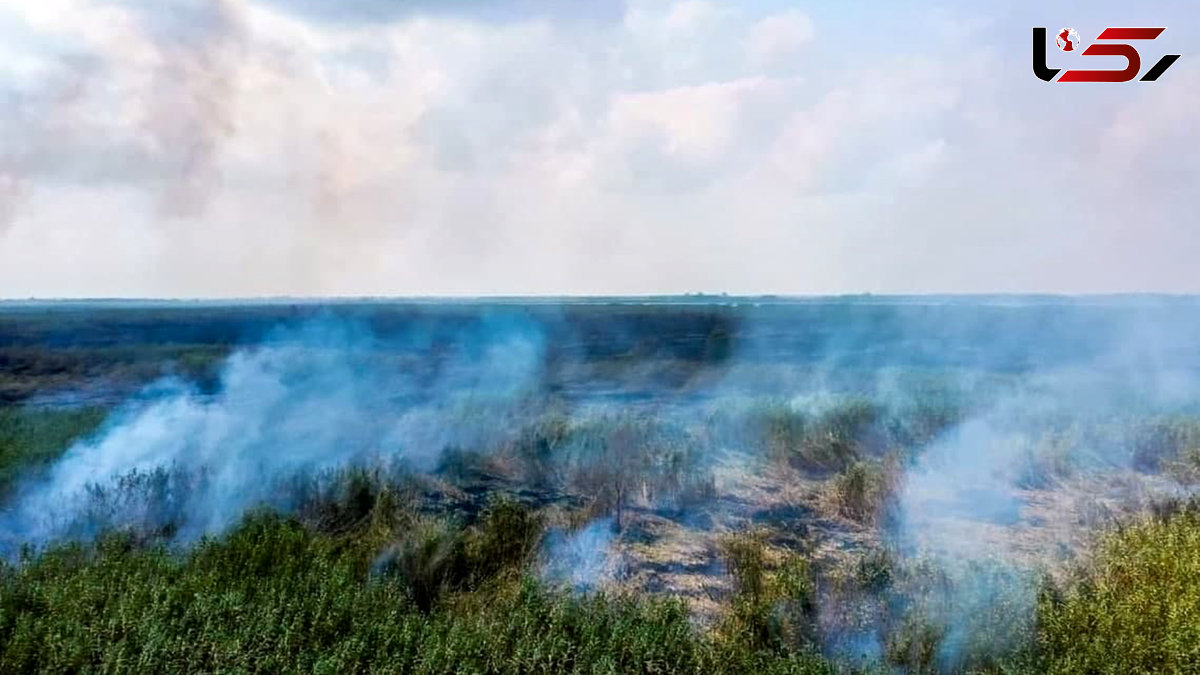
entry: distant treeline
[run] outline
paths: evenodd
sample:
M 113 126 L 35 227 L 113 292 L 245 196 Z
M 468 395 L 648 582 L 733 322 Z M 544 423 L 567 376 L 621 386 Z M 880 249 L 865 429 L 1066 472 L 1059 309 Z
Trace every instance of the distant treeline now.
M 604 359 L 616 356 L 659 357 L 718 362 L 729 359 L 801 362 L 837 359 L 840 365 L 942 365 L 1007 369 L 1042 368 L 1086 362 L 1137 336 L 1142 327 L 1152 326 L 1158 352 L 1178 355 L 1183 362 L 1172 365 L 1200 367 L 1194 338 L 1200 334 L 1200 304 L 1182 301 L 1107 302 L 1077 301 L 1047 302 L 950 299 L 921 302 L 911 299 L 867 302 L 850 298 L 785 302 L 764 299 L 705 304 L 619 300 L 579 302 L 515 301 L 278 303 L 229 304 L 193 303 L 0 303 L 0 350 L 24 347 L 60 349 L 148 345 L 232 346 L 258 343 L 278 328 L 324 319 L 355 323 L 389 347 L 434 348 L 480 330 L 521 329 L 539 334 L 549 357 Z

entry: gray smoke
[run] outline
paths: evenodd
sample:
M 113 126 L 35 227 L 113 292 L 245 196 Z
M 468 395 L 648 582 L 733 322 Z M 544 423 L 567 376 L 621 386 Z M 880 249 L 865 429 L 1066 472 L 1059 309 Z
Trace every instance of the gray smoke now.
M 246 39 L 237 0 L 188 0 L 146 13 L 147 31 L 158 52 L 159 63 L 153 74 L 153 82 L 146 100 L 143 125 L 150 159 L 163 175 L 163 209 L 175 215 L 191 215 L 203 210 L 210 191 L 219 180 L 218 163 L 222 143 L 233 135 L 238 67 Z
M 80 57 L 64 57 L 35 85 L 0 92 L 0 134 L 5 139 L 0 146 L 0 235 L 16 220 L 37 175 L 64 164 L 66 156 L 62 145 L 77 142 L 83 136 L 82 107 L 100 71 L 96 60 Z M 81 167 L 73 167 L 71 172 L 79 172 Z
M 233 135 L 239 71 L 248 44 L 239 0 L 173 0 L 168 3 L 114 6 L 112 10 L 127 13 L 134 31 L 129 49 L 93 49 L 84 44 L 46 54 L 40 75 L 31 83 L 5 82 L 0 94 L 0 120 L 4 141 L 0 148 L 0 229 L 12 223 L 28 192 L 35 186 L 139 184 L 154 188 L 164 213 L 183 216 L 200 214 L 219 181 L 222 145 Z
M 13 507 L 5 512 L 0 529 L 10 548 L 23 543 L 38 544 L 62 537 L 88 537 L 105 528 L 178 526 L 182 542 L 226 528 L 250 508 L 263 504 L 284 508 L 295 507 L 294 479 L 368 461 L 431 470 L 446 448 L 494 446 L 511 431 L 505 420 L 521 415 L 522 396 L 538 383 L 542 361 L 540 336 L 530 328 L 483 328 L 461 335 L 458 343 L 472 349 L 449 355 L 433 378 L 417 372 L 412 364 L 389 362 L 389 349 L 358 327 L 334 322 L 278 332 L 261 345 L 233 353 L 222 370 L 218 393 L 208 395 L 187 383 L 169 379 L 156 384 L 111 418 L 96 437 L 75 444 L 39 479 L 23 486 Z
M 780 360 L 790 328 L 743 324 L 741 333 L 767 337 L 735 344 L 726 361 L 673 389 L 671 367 L 640 358 L 615 376 L 584 359 L 561 366 L 558 375 L 589 392 L 576 406 L 553 412 L 575 434 L 567 441 L 537 437 L 541 477 L 578 468 L 564 486 L 597 501 L 599 517 L 576 531 L 552 531 L 545 543 L 541 577 L 586 592 L 621 578 L 622 511 L 648 510 L 681 523 L 730 523 L 725 508 L 753 518 L 754 504 L 718 499 L 695 478 L 719 462 L 760 470 L 765 449 L 758 416 L 782 414 L 809 430 L 866 400 L 874 412 L 861 439 L 866 447 L 874 433 L 910 440 L 892 516 L 879 527 L 878 540 L 896 560 L 896 586 L 872 591 L 875 606 L 923 612 L 944 634 L 938 658 L 945 669 L 954 671 L 982 632 L 1000 649 L 1032 614 L 1039 567 L 1063 541 L 1054 537 L 1080 527 L 1068 512 L 1035 515 L 1066 520 L 1038 531 L 1030 500 L 1090 475 L 1128 474 L 1134 500 L 1148 500 L 1186 489 L 1141 468 L 1158 457 L 1143 429 L 1165 415 L 1194 415 L 1200 407 L 1192 309 L 1181 308 L 1063 332 L 1014 329 L 1011 336 L 971 325 L 936 324 L 939 330 L 981 335 L 963 355 L 945 351 L 944 336 L 907 319 L 886 327 L 837 318 L 800 364 Z M 174 379 L 157 383 L 113 416 L 96 436 L 76 444 L 42 476 L 25 484 L 0 523 L 5 547 L 92 535 L 102 528 L 178 524 L 178 541 L 224 530 L 255 505 L 295 508 L 297 478 L 355 464 L 435 469 L 448 449 L 481 450 L 521 447 L 530 423 L 550 417 L 546 406 L 549 352 L 543 323 L 486 319 L 448 335 L 414 329 L 400 338 L 383 339 L 360 326 L 337 319 L 281 331 L 229 357 L 214 393 Z M 877 626 L 845 633 L 828 645 L 832 652 L 880 655 L 892 616 Z M 943 403 L 948 411 L 926 436 L 913 426 Z M 634 328 L 611 341 L 639 344 Z M 820 611 L 831 616 L 844 609 L 830 604 Z M 884 335 L 893 346 L 874 346 Z M 653 393 L 639 400 L 640 385 Z
M 18 174 L 12 167 L 12 160 L 5 158 L 0 158 L 0 234 L 9 227 L 15 219 L 17 210 L 23 191 L 23 185 Z

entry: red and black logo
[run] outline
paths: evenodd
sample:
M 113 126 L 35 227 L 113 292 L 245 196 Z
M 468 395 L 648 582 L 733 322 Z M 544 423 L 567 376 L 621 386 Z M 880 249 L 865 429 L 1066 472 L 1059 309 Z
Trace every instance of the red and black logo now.
M 1126 58 L 1127 64 L 1123 70 L 1068 70 L 1055 80 L 1061 69 L 1046 67 L 1047 31 L 1045 27 L 1033 27 L 1033 71 L 1037 77 L 1047 82 L 1127 82 L 1136 78 L 1141 70 L 1141 58 L 1139 52 L 1132 45 L 1116 41 L 1155 40 L 1166 28 L 1133 28 L 1111 27 L 1101 32 L 1095 43 L 1082 50 L 1081 56 L 1120 56 Z M 1169 54 L 1161 57 L 1139 80 L 1145 82 L 1155 81 L 1179 58 L 1179 54 Z M 1058 49 L 1065 52 L 1079 51 L 1080 43 L 1078 34 L 1071 28 L 1064 28 L 1055 36 Z

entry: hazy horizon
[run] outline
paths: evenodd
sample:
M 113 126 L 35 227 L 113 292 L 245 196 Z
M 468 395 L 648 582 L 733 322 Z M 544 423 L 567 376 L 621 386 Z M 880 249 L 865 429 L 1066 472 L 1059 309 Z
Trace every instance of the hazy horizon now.
M 1106 301 L 1125 303 L 1164 301 L 1200 301 L 1200 293 L 1136 292 L 1088 293 L 937 293 L 737 294 L 718 292 L 689 292 L 677 294 L 657 293 L 608 295 L 562 294 L 494 295 L 432 295 L 252 296 L 238 297 L 198 296 L 160 297 L 148 296 L 0 298 L 0 305 L 109 304 L 202 304 L 225 305 L 252 304 L 276 304 L 431 303 L 578 303 L 585 304 L 609 302 L 648 304 L 724 304 L 746 302 L 777 304 L 848 301 L 852 302 L 917 303 L 926 301 L 961 302 L 1011 301 L 1018 300 L 1041 303 L 1065 302 L 1070 303 Z

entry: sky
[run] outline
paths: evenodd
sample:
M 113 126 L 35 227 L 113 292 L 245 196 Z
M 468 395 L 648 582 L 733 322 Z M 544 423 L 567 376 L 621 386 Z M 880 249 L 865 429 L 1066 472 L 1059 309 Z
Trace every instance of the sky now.
M 0 0 L 0 297 L 214 297 L 720 293 L 738 294 L 1200 292 L 1200 6 L 1192 2 L 793 2 L 757 0 Z M 1086 45 L 1107 26 L 1167 26 L 1160 39 L 1139 45 L 1144 71 L 1164 53 L 1183 55 L 1156 83 L 1044 83 L 1031 73 L 1031 27 L 1075 28 Z M 1122 59 L 1061 52 L 1049 44 L 1050 67 L 1120 68 Z

